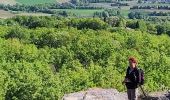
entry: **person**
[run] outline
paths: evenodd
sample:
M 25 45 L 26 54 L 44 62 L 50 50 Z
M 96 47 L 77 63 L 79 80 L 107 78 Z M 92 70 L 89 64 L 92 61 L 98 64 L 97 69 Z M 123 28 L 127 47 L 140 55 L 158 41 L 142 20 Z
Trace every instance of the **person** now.
M 129 65 L 127 69 L 125 78 L 123 82 L 121 83 L 125 83 L 127 90 L 128 100 L 137 100 L 137 92 L 139 91 L 137 91 L 139 80 L 139 72 L 137 68 L 137 62 L 136 58 L 132 57 L 131 57 L 127 60 L 129 60 Z

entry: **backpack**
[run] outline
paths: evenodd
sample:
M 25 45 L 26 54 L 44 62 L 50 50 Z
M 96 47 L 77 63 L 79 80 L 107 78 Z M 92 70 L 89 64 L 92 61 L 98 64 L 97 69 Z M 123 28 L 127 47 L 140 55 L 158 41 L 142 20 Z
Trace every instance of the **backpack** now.
M 144 71 L 142 69 L 138 69 L 139 75 L 139 85 L 143 85 L 144 83 Z

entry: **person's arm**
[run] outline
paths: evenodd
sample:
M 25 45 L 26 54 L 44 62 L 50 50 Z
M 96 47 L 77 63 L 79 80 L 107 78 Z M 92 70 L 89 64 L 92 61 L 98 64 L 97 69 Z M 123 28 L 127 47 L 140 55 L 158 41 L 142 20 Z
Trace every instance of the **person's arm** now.
M 127 68 L 125 77 L 123 82 L 121 83 L 124 83 L 128 81 L 128 72 L 129 68 Z
M 137 70 L 135 74 L 137 75 L 135 75 L 136 77 L 135 81 L 138 85 L 139 83 L 139 78 L 140 80 L 139 74 L 139 70 Z
M 128 78 L 128 74 L 129 68 L 127 68 L 126 73 L 125 79 L 126 78 Z

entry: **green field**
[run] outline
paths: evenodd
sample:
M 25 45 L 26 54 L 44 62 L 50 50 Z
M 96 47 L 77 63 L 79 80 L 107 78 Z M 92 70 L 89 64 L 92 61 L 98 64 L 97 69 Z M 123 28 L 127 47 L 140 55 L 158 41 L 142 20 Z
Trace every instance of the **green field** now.
M 127 10 L 124 9 L 120 10 L 120 14 L 123 16 L 127 17 L 130 11 L 131 10 Z
M 55 0 L 15 0 L 19 3 L 29 5 L 39 4 L 50 3 L 55 3 L 57 1 Z
M 79 16 L 83 16 L 88 17 L 89 15 L 89 17 L 93 16 L 94 12 L 101 12 L 105 10 L 101 9 L 95 10 L 97 9 L 93 10 L 89 9 L 54 9 L 57 11 L 64 11 L 69 12 L 75 14 Z

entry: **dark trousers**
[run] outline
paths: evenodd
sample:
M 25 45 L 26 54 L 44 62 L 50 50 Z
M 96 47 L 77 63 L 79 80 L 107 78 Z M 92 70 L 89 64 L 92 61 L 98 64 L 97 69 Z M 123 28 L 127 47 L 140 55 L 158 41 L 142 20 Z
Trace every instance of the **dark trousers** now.
M 138 91 L 137 87 L 136 89 L 127 89 L 128 100 L 137 100 Z

